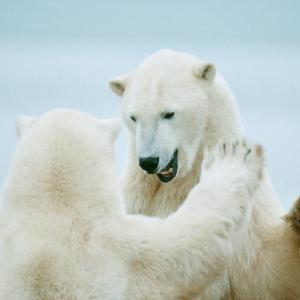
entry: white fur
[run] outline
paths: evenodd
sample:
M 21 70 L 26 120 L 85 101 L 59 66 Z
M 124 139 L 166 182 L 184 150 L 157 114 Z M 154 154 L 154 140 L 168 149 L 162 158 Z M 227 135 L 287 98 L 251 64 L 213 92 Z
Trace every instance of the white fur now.
M 165 220 L 140 216 L 129 216 L 125 214 L 113 169 L 113 145 L 120 126 L 114 121 L 99 121 L 85 114 L 68 110 L 57 110 L 47 113 L 30 124 L 21 136 L 4 190 L 4 206 L 1 211 L 0 236 L 0 299 L 15 300 L 109 299 L 113 300 L 122 299 L 181 299 L 201 290 L 224 272 L 224 268 L 233 251 L 232 240 L 244 225 L 252 209 L 249 193 L 255 192 L 260 180 L 263 165 L 261 155 L 253 147 L 251 154 L 242 144 L 237 148 L 217 149 L 214 155 L 207 162 L 202 182 L 193 189 L 184 205 L 174 214 Z
M 130 143 L 129 156 L 123 178 L 123 193 L 130 213 L 164 217 L 177 210 L 183 203 L 192 187 L 200 181 L 204 147 L 209 149 L 219 141 L 229 141 L 242 137 L 244 133 L 235 99 L 225 81 L 212 64 L 200 60 L 190 55 L 169 50 L 162 50 L 152 55 L 143 62 L 132 72 L 114 79 L 110 83 L 113 90 L 120 87 L 117 94 L 122 96 L 121 105 L 123 118 L 129 129 L 129 139 Z M 253 196 L 254 208 L 247 227 L 240 235 L 236 235 L 234 243 L 234 252 L 221 278 L 217 280 L 202 293 L 201 299 L 286 299 L 300 299 L 300 269 L 299 246 L 289 232 L 281 218 L 283 211 L 274 191 L 268 175 L 266 175 L 257 193 Z M 138 160 L 145 147 L 148 155 L 154 154 L 164 162 L 169 160 L 175 148 L 178 148 L 179 170 L 176 178 L 165 184 L 160 182 L 156 175 L 146 175 L 138 165 Z M 175 111 L 175 117 L 170 120 L 162 120 L 159 115 L 166 110 Z M 129 117 L 135 115 L 137 121 L 133 123 Z M 227 213 L 221 211 L 214 216 L 217 220 L 221 213 Z

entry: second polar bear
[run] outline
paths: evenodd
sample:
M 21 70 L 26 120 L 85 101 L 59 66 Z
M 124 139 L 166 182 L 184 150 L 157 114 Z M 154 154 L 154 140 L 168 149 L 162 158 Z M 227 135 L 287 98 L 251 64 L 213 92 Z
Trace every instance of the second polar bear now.
M 234 97 L 228 85 L 212 63 L 199 59 L 191 55 L 170 50 L 162 50 L 145 59 L 135 70 L 111 80 L 110 85 L 113 91 L 121 97 L 121 107 L 123 119 L 129 130 L 129 155 L 124 173 L 123 192 L 129 213 L 165 217 L 177 210 L 184 202 L 190 190 L 200 181 L 204 149 L 213 147 L 217 142 L 236 140 L 245 134 Z M 284 212 L 274 192 L 268 174 L 264 179 L 253 199 L 254 204 L 252 214 L 246 229 L 235 241 L 235 249 L 231 259 L 227 263 L 226 272 L 204 291 L 201 290 L 201 299 L 237 299 L 250 300 L 287 299 L 300 299 L 300 262 L 298 238 L 296 239 L 282 218 Z
M 248 146 L 242 143 L 220 147 L 210 156 L 203 170 L 203 181 L 192 190 L 185 204 L 174 214 L 165 220 L 138 216 L 128 216 L 124 211 L 114 171 L 113 156 L 113 145 L 118 132 L 118 125 L 113 121 L 97 120 L 83 113 L 67 110 L 57 110 L 48 113 L 37 119 L 21 118 L 18 124 L 19 141 L 10 172 L 5 185 L 3 206 L 1 210 L 0 237 L 0 299 L 11 300 L 52 300 L 75 299 L 80 300 L 97 299 L 101 300 L 136 299 L 183 299 L 195 289 L 203 288 L 224 271 L 225 264 L 233 250 L 232 243 L 250 213 L 252 206 L 250 194 L 254 193 L 264 173 L 261 148 Z

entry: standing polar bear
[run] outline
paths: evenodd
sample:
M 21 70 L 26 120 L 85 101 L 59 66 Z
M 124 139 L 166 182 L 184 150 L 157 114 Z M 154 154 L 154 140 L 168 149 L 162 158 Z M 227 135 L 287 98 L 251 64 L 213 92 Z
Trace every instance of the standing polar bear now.
M 115 78 L 110 81 L 110 87 L 116 94 L 122 97 L 121 104 L 122 116 L 129 130 L 129 157 L 124 171 L 123 192 L 129 213 L 164 217 L 176 211 L 183 203 L 192 187 L 202 180 L 201 167 L 203 160 L 203 152 L 205 148 L 211 149 L 218 141 L 230 141 L 241 137 L 244 133 L 236 103 L 234 97 L 226 83 L 213 64 L 198 59 L 190 55 L 169 50 L 162 50 L 150 56 L 132 72 Z M 254 204 L 251 216 L 246 227 L 237 235 L 233 245 L 234 253 L 228 261 L 225 272 L 204 291 L 195 289 L 195 295 L 199 294 L 201 299 L 241 299 L 245 300 L 290 299 L 300 299 L 300 268 L 299 239 L 294 237 L 295 233 L 281 218 L 283 212 L 274 192 L 269 178 L 266 174 L 258 190 L 253 197 Z
M 232 241 L 246 222 L 252 208 L 251 196 L 257 188 L 264 173 L 261 147 L 252 147 L 241 143 L 219 147 L 206 161 L 202 181 L 190 193 L 184 205 L 175 213 L 165 220 L 140 216 L 129 216 L 125 213 L 114 173 L 113 156 L 113 146 L 119 127 L 114 121 L 97 120 L 86 114 L 69 110 L 55 110 L 35 119 L 24 117 L 19 120 L 17 128 L 20 138 L 11 169 L 5 185 L 3 206 L 0 213 L 0 300 L 88 300 L 183 299 L 192 289 L 205 287 L 224 271 L 224 267 L 232 252 Z

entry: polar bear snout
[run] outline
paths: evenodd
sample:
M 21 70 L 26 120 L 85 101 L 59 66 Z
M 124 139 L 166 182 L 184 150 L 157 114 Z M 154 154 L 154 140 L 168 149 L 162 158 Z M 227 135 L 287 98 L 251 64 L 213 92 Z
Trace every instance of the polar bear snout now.
M 141 157 L 143 158 L 139 158 L 139 166 L 148 173 L 150 174 L 154 174 L 159 164 L 159 157 Z
M 178 154 L 178 150 L 176 150 L 173 154 L 173 155 L 169 162 L 163 168 L 159 168 L 160 158 L 158 157 L 140 157 L 139 160 L 139 166 L 145 171 L 149 174 L 156 174 L 160 180 L 162 182 L 166 183 L 170 181 L 176 177 L 178 169 L 178 162 L 177 158 Z

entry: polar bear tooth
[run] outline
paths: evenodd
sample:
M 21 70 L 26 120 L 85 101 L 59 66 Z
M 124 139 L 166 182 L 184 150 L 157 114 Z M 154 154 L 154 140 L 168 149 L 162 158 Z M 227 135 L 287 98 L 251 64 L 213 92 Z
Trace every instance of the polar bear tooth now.
M 173 169 L 174 168 L 171 168 L 165 171 L 163 171 L 159 174 L 166 175 L 170 175 L 172 173 Z

